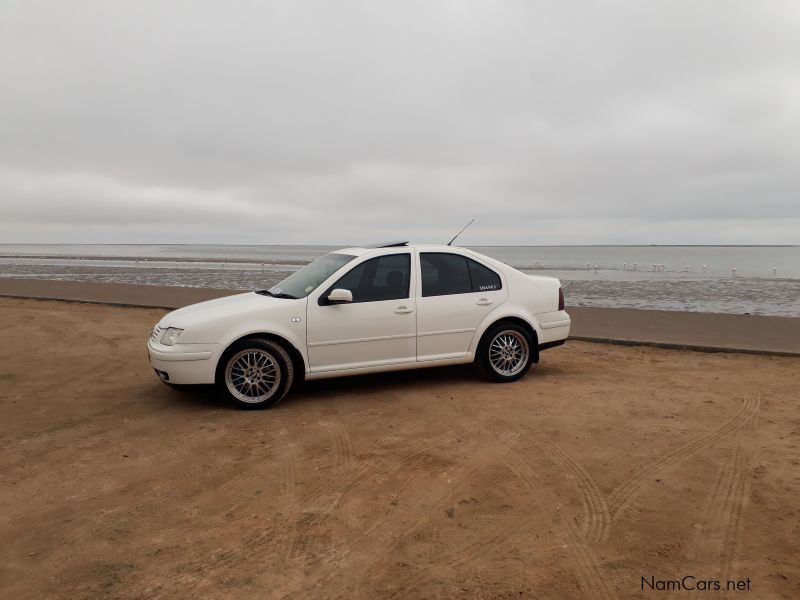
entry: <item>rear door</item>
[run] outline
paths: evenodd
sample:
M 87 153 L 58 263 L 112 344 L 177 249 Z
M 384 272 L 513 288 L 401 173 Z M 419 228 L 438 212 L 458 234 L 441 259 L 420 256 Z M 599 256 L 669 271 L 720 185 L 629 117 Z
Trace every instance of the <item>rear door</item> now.
M 420 292 L 417 301 L 417 361 L 425 361 L 464 357 L 468 353 L 469 347 L 476 330 L 485 317 L 507 298 L 507 292 L 501 275 L 488 266 L 461 254 L 444 252 L 419 252 L 419 270 Z

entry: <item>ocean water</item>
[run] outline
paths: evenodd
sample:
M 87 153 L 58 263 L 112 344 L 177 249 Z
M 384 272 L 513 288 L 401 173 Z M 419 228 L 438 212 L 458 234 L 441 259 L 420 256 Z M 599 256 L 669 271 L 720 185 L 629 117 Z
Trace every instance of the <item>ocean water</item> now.
M 547 247 L 500 246 L 472 248 L 528 273 L 557 277 L 562 281 L 568 306 L 618 307 L 787 316 L 800 316 L 800 246 L 556 246 Z M 337 248 L 322 246 L 151 245 L 0 245 L 0 277 L 7 277 L 243 289 L 268 288 L 314 258 Z

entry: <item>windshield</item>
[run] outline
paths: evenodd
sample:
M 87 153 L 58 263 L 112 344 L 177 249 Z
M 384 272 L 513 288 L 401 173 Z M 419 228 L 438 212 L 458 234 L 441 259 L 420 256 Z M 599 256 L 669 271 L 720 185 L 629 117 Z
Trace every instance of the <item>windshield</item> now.
M 270 295 L 288 298 L 300 298 L 305 297 L 341 267 L 356 257 L 352 255 L 331 253 L 320 257 L 291 275 L 275 286 L 268 290 Z

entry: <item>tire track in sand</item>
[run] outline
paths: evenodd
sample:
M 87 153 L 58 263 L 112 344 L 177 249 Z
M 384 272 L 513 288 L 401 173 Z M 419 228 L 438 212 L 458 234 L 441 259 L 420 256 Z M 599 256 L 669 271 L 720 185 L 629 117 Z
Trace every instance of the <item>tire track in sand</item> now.
M 342 466 L 340 472 L 326 478 L 317 486 L 303 497 L 295 496 L 295 500 L 290 509 L 268 527 L 256 530 L 251 535 L 204 559 L 205 580 L 210 581 L 211 576 L 230 570 L 261 556 L 274 556 L 272 564 L 279 568 L 317 560 L 316 556 L 308 557 L 302 553 L 307 551 L 308 542 L 324 531 L 324 525 L 340 504 L 344 496 L 365 480 L 380 476 L 393 468 L 413 466 L 426 453 L 435 448 L 448 445 L 468 433 L 466 429 L 460 427 L 430 438 L 427 442 L 416 447 L 383 457 L 373 464 L 362 460 L 337 460 Z M 283 528 L 290 531 L 282 538 L 287 541 L 272 553 L 268 552 L 274 545 L 273 539 L 276 532 L 280 532 Z M 334 449 L 338 443 L 340 448 L 351 447 L 348 442 L 334 441 Z M 339 456 L 345 456 L 347 450 L 342 450 Z M 209 561 L 213 565 L 209 570 Z
M 70 545 L 77 546 L 87 543 L 90 538 L 103 538 L 112 534 L 115 530 L 134 526 L 142 513 L 161 513 L 176 506 L 182 506 L 186 499 L 186 492 L 169 477 L 158 476 L 156 471 L 147 475 L 147 489 L 141 493 L 95 514 L 93 520 L 84 527 L 70 539 Z M 229 465 L 219 466 L 211 465 L 206 461 L 194 461 L 187 464 L 181 474 L 182 479 L 193 480 L 201 480 L 209 473 L 215 473 L 214 479 L 208 482 L 208 489 L 215 488 L 221 490 L 223 499 L 228 491 L 235 489 L 254 477 L 253 470 L 237 471 L 239 464 L 235 462 Z M 168 525 L 168 534 L 174 538 L 178 538 L 194 527 L 190 516 L 186 516 Z M 288 446 L 284 443 L 270 448 L 270 452 L 267 456 L 271 459 L 279 455 Z M 231 502 L 226 511 L 234 510 L 240 503 Z M 224 426 L 219 426 L 220 436 L 227 434 Z M 141 487 L 145 480 L 138 481 Z M 67 553 L 65 561 L 71 557 Z M 219 503 L 219 498 L 214 499 Z
M 326 428 L 332 439 L 333 445 L 333 467 L 336 472 L 342 469 L 354 458 L 354 453 L 352 443 L 348 433 L 342 424 L 338 422 L 321 422 L 320 424 Z
M 297 560 L 307 554 L 311 542 L 319 533 L 323 521 L 318 514 L 311 514 L 304 518 L 296 514 L 290 526 L 292 541 L 287 550 L 286 556 L 293 560 Z M 352 442 L 344 426 L 338 421 L 332 422 L 324 421 L 319 423 L 325 428 L 330 438 L 332 453 L 330 462 L 334 475 L 341 472 L 351 465 L 354 457 Z
M 744 399 L 743 403 L 737 412 L 720 426 L 708 433 L 662 456 L 639 470 L 626 480 L 616 487 L 608 497 L 608 506 L 613 522 L 617 521 L 632 499 L 644 484 L 647 479 L 703 449 L 712 445 L 721 439 L 744 427 L 751 426 L 755 421 L 760 406 L 761 398 L 759 394 L 749 394 Z
M 732 577 L 733 564 L 738 554 L 741 541 L 743 516 L 749 503 L 750 493 L 750 483 L 747 476 L 749 464 L 751 458 L 745 448 L 739 445 L 731 453 L 719 469 L 710 493 L 706 500 L 702 521 L 695 537 L 693 549 L 691 553 L 693 560 L 706 562 L 717 569 L 719 581 L 726 581 Z M 753 430 L 757 427 L 758 414 L 754 412 L 744 425 L 745 429 Z
M 430 522 L 432 515 L 437 515 L 453 504 L 454 493 L 479 469 L 465 466 L 451 480 L 449 487 L 427 498 L 428 503 L 424 510 L 420 510 L 412 516 L 411 520 L 395 519 L 384 521 L 376 520 L 371 523 L 354 538 L 339 542 L 334 548 L 332 553 L 310 559 L 308 565 L 315 568 L 322 564 L 329 564 L 335 560 L 339 561 L 346 560 L 355 548 L 360 555 L 372 557 L 369 563 L 349 563 L 347 568 L 350 576 L 350 583 L 335 583 L 330 580 L 331 576 L 320 584 L 338 585 L 342 597 L 358 598 L 362 597 L 367 598 L 372 597 L 370 590 L 364 587 L 370 583 L 369 572 L 375 561 L 379 561 L 391 555 L 392 548 L 401 540 L 406 540 L 412 534 Z M 398 495 L 419 477 L 416 473 L 403 481 L 396 491 Z M 441 530 L 434 528 L 436 541 L 440 541 Z
M 580 531 L 584 538 L 591 543 L 604 540 L 608 538 L 611 519 L 609 509 L 604 496 L 590 475 L 586 472 L 584 468 L 573 459 L 554 442 L 534 427 L 529 425 L 524 425 L 523 428 L 550 457 L 554 461 L 566 469 L 574 478 L 581 493 L 585 516 L 581 525 Z
M 514 473 L 530 490 L 534 496 L 539 495 L 540 499 L 539 506 L 546 512 L 566 547 L 565 550 L 571 555 L 577 570 L 577 575 L 588 595 L 591 599 L 611 600 L 617 597 L 607 585 L 599 564 L 599 560 L 584 538 L 581 531 L 568 519 L 564 518 L 558 508 L 558 501 L 549 490 L 545 482 L 540 479 L 534 469 L 510 447 L 505 446 L 508 465 Z M 519 529 L 523 529 L 524 521 L 519 524 Z M 498 443 L 504 443 L 498 439 Z
M 431 450 L 448 445 L 460 439 L 470 432 L 468 428 L 459 428 L 433 438 L 421 446 L 413 450 L 406 450 L 370 465 L 363 462 L 353 461 L 347 469 L 342 470 L 342 477 L 331 478 L 328 482 L 305 499 L 303 508 L 315 508 L 314 513 L 300 511 L 308 516 L 300 520 L 304 539 L 310 540 L 324 531 L 327 522 L 349 492 L 365 480 L 379 478 L 393 469 L 414 470 L 424 468 L 428 459 L 428 454 Z M 304 558 L 307 564 L 316 564 L 334 557 L 341 557 L 342 542 L 335 542 L 326 553 L 319 555 L 309 555 L 307 543 L 293 550 L 288 558 L 294 561 Z M 413 476 L 400 483 L 400 488 L 395 490 L 396 494 L 409 485 L 415 476 Z M 342 480 L 346 481 L 341 485 Z
M 205 578 L 195 584 L 193 591 L 201 591 L 213 585 L 211 576 L 235 568 L 241 561 L 253 558 L 255 548 L 266 555 L 282 557 L 290 556 L 294 548 L 302 542 L 297 539 L 299 535 L 294 508 L 298 505 L 297 489 L 296 465 L 298 461 L 298 445 L 292 440 L 288 440 L 275 449 L 283 450 L 280 455 L 280 480 L 266 483 L 280 495 L 279 507 L 287 507 L 285 512 L 277 513 L 267 528 L 255 529 L 245 538 L 210 555 L 199 558 L 192 566 L 197 567 L 201 562 Z M 331 457 L 334 466 L 346 462 L 348 454 L 352 458 L 352 447 L 346 433 L 342 431 L 341 425 L 320 421 L 308 425 L 312 427 L 319 427 L 330 434 L 332 452 Z M 250 485 L 253 481 L 264 476 L 260 470 L 254 469 L 246 472 L 230 480 L 225 484 L 224 493 L 227 497 Z M 240 501 L 227 509 L 232 511 L 247 503 Z M 280 434 L 285 436 L 289 434 L 289 430 L 284 427 Z M 208 567 L 209 558 L 213 566 Z
M 429 503 L 426 507 L 425 512 L 410 521 L 398 521 L 394 526 L 376 522 L 367 527 L 357 538 L 348 542 L 351 547 L 358 546 L 360 551 L 375 556 L 384 555 L 397 540 L 406 539 L 431 523 L 431 516 L 437 516 L 454 503 L 454 499 L 463 484 L 469 480 L 477 473 L 492 468 L 484 464 L 489 456 L 500 459 L 504 453 L 495 447 L 495 450 L 484 448 L 482 452 L 473 456 L 472 460 L 460 461 L 447 470 L 450 475 L 449 486 L 440 493 L 426 499 Z M 486 423 L 471 422 L 461 423 L 466 433 L 476 433 L 481 436 Z M 521 436 L 520 431 L 505 431 L 499 435 L 503 441 L 509 444 Z M 401 485 L 393 494 L 396 498 L 417 476 L 415 474 L 405 481 Z M 475 556 L 486 553 L 486 545 L 480 541 L 469 546 L 477 549 Z M 379 529 L 383 537 L 377 539 L 371 535 Z M 492 539 L 502 539 L 502 535 L 492 536 Z M 471 558 L 466 558 L 458 563 L 467 562 Z
M 565 550 L 572 558 L 577 571 L 576 575 L 590 599 L 612 600 L 617 597 L 607 585 L 600 568 L 598 559 L 575 524 L 563 517 L 558 507 L 558 500 L 549 490 L 547 484 L 539 478 L 535 470 L 510 445 L 523 433 L 512 424 L 498 419 L 491 419 L 486 423 L 482 424 L 479 429 L 498 450 L 506 466 L 497 476 L 504 480 L 517 479 L 529 490 L 529 501 L 515 509 L 522 517 L 504 527 L 494 527 L 490 535 L 443 553 L 441 559 L 453 566 L 460 566 L 486 556 L 495 548 L 505 547 L 509 537 L 524 530 L 537 510 L 544 510 L 554 527 L 556 536 L 560 539 Z M 492 423 L 500 424 L 507 429 L 497 435 L 486 426 Z
M 360 554 L 377 558 L 388 556 L 393 546 L 411 537 L 431 533 L 434 539 L 440 543 L 441 529 L 431 524 L 450 506 L 454 505 L 456 497 L 463 485 L 477 473 L 496 468 L 484 464 L 489 456 L 501 463 L 505 450 L 496 446 L 483 447 L 483 451 L 448 468 L 450 479 L 447 487 L 425 498 L 425 507 L 415 512 L 410 519 L 376 520 L 369 525 L 354 538 L 339 542 L 333 553 L 320 557 L 312 557 L 308 564 L 313 567 L 320 563 L 345 559 L 356 547 Z M 504 533 L 495 531 L 489 539 L 485 538 L 462 545 L 454 550 L 450 547 L 443 550 L 445 558 L 452 556 L 451 565 L 458 566 L 487 553 L 489 547 L 501 546 L 506 537 L 517 530 L 517 524 L 511 524 Z M 351 573 L 356 569 L 362 574 L 354 578 L 358 582 L 339 590 L 351 597 L 369 597 L 368 591 L 362 586 L 368 582 L 367 571 L 369 565 L 358 565 L 352 564 L 347 567 Z M 461 422 L 465 431 L 482 435 L 485 423 Z M 520 430 L 503 431 L 498 437 L 509 444 L 521 436 Z M 396 498 L 418 476 L 414 474 L 402 481 L 392 496 Z
M 187 590 L 192 594 L 212 594 L 218 587 L 218 582 L 213 579 L 214 575 L 237 564 L 242 556 L 241 548 L 249 544 L 255 533 L 235 545 L 229 545 L 213 552 L 199 556 L 190 562 L 179 565 L 182 574 L 176 578 L 177 585 L 159 593 L 159 597 L 185 597 Z M 275 456 L 280 462 L 279 469 L 279 480 L 273 482 L 273 488 L 281 498 L 281 505 L 290 505 L 294 503 L 296 488 L 295 466 L 296 460 L 296 446 L 290 440 L 274 448 L 277 452 Z M 265 541 L 264 549 L 268 552 L 283 552 L 292 540 L 290 534 L 279 538 L 272 537 Z M 224 487 L 226 495 L 239 489 L 260 475 L 249 471 L 230 479 L 235 484 L 230 488 Z M 241 501 L 228 507 L 227 512 L 235 510 L 245 503 Z M 180 530 L 169 532 L 175 537 Z
M 718 578 L 723 581 L 728 579 L 734 559 L 737 553 L 741 533 L 742 515 L 749 501 L 749 486 L 746 476 L 748 464 L 748 459 L 741 447 L 737 447 L 719 470 L 712 491 L 707 500 L 701 525 L 697 533 L 693 555 L 695 559 L 704 561 L 713 569 L 717 570 Z

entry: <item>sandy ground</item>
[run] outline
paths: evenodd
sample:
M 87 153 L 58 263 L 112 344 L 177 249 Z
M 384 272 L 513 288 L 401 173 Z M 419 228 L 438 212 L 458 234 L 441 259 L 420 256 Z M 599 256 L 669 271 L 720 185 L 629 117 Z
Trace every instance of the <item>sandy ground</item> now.
M 306 383 L 272 411 L 242 412 L 226 408 L 205 391 L 175 392 L 157 381 L 146 362 L 145 338 L 163 311 L 0 298 L 0 598 L 619 598 L 692 596 L 642 588 L 642 578 L 666 579 L 750 580 L 750 590 L 729 593 L 736 598 L 800 598 L 800 392 L 800 359 L 623 347 L 577 342 L 544 353 L 542 363 L 520 382 L 504 386 L 481 382 L 465 367 Z M 693 592 L 698 597 L 726 597 L 723 592 Z

